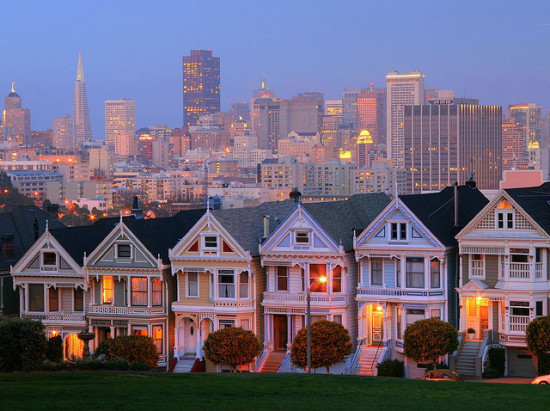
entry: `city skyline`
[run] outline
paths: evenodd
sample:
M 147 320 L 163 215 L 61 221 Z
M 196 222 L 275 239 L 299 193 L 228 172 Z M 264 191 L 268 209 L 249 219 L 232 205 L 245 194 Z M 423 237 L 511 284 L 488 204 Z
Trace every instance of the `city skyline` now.
M 539 104 L 545 112 L 550 106 L 550 87 L 544 68 L 549 66 L 548 48 L 550 27 L 545 19 L 550 13 L 549 4 L 526 4 L 518 9 L 512 1 L 500 2 L 498 6 L 463 1 L 458 10 L 428 1 L 413 5 L 405 2 L 397 2 L 390 5 L 373 5 L 350 1 L 333 11 L 327 2 L 285 5 L 285 2 L 257 7 L 246 1 L 230 4 L 216 1 L 207 5 L 166 2 L 151 10 L 145 2 L 120 2 L 109 5 L 109 15 L 104 14 L 102 1 L 91 4 L 80 3 L 49 7 L 38 1 L 11 5 L 10 18 L 0 30 L 17 34 L 17 41 L 3 43 L 3 54 L 10 57 L 0 69 L 0 88 L 7 96 L 12 79 L 16 84 L 17 91 L 32 113 L 32 130 L 52 128 L 52 120 L 71 113 L 74 89 L 74 63 L 80 50 L 83 55 L 94 138 L 102 139 L 104 135 L 103 102 L 125 97 L 135 100 L 137 128 L 164 122 L 174 128 L 182 125 L 181 60 L 192 49 L 211 49 L 221 60 L 221 109 L 227 111 L 233 101 L 248 101 L 266 73 L 268 86 L 281 97 L 288 98 L 306 91 L 324 92 L 326 99 L 339 99 L 344 88 L 367 87 L 371 82 L 377 87 L 385 86 L 385 75 L 395 69 L 404 74 L 417 69 L 425 73 L 425 86 L 454 90 L 457 96 L 478 98 L 481 104 L 501 105 L 505 111 L 508 105 L 526 102 Z M 120 20 L 115 17 L 123 12 L 127 18 Z M 73 18 L 78 14 L 85 16 L 81 19 Z

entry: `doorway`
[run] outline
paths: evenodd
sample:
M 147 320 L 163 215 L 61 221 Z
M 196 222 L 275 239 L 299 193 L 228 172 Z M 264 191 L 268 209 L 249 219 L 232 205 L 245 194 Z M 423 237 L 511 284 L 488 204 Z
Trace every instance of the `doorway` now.
M 287 347 L 288 331 L 288 319 L 286 315 L 274 315 L 273 318 L 274 340 L 274 351 L 286 351 Z
M 371 316 L 371 345 L 383 345 L 383 311 L 377 309 L 378 307 L 373 306 Z
M 466 325 L 468 329 L 474 329 L 475 331 L 473 338 L 476 339 L 483 339 L 483 331 L 489 329 L 489 302 L 487 298 L 477 297 L 476 299 L 467 299 L 467 323 Z

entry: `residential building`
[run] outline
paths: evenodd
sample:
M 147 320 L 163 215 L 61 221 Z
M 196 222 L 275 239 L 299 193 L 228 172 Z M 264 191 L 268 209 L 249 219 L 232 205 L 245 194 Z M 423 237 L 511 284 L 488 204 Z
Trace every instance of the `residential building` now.
M 73 107 L 73 114 L 74 140 L 76 145 L 80 147 L 84 143 L 92 140 L 92 135 L 87 96 L 86 85 L 82 62 L 81 52 L 79 51 L 78 63 L 75 84 L 75 91 Z
M 20 193 L 34 200 L 36 204 L 42 203 L 46 198 L 46 186 L 48 182 L 59 182 L 63 180 L 63 174 L 54 171 L 44 170 L 19 170 L 15 171 L 6 171 L 7 175 L 9 176 L 14 187 L 18 189 Z

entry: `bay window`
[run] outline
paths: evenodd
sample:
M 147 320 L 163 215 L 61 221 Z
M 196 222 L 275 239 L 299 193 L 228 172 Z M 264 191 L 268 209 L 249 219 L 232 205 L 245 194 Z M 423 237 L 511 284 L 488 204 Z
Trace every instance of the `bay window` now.
M 406 257 L 406 288 L 424 288 L 424 259 L 421 257 Z
M 199 286 L 198 273 L 194 272 L 190 272 L 188 273 L 187 274 L 187 297 L 199 297 Z
M 52 287 L 48 289 L 49 303 L 49 311 L 59 311 L 59 290 L 56 288 Z
M 218 284 L 219 288 L 218 289 L 220 298 L 235 298 L 235 285 L 234 270 L 218 270 Z
M 44 312 L 44 284 L 29 284 L 29 311 L 35 311 Z
M 145 277 L 131 277 L 131 304 L 135 306 L 147 306 L 148 302 L 147 301 L 147 294 L 148 290 L 147 283 L 148 279 Z
M 332 292 L 338 292 L 338 293 L 342 291 L 342 270 L 340 266 L 337 266 L 333 268 L 332 273 Z
M 113 278 L 112 276 L 104 276 L 102 282 L 102 303 L 105 304 L 112 304 L 113 302 L 113 287 L 114 283 Z
M 440 288 L 441 286 L 440 265 L 440 261 L 437 259 L 435 259 L 430 262 L 430 284 L 431 288 Z

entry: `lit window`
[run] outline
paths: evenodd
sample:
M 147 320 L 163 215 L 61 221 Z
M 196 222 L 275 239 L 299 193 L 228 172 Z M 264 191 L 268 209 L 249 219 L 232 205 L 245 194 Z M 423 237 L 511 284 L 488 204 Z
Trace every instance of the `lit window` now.
M 332 271 L 332 291 L 336 293 L 337 292 L 341 292 L 342 290 L 342 270 L 340 266 L 336 266 Z
M 157 325 L 152 327 L 152 338 L 155 345 L 157 349 L 157 353 L 159 354 L 163 354 L 163 343 L 162 345 L 163 339 L 163 330 L 161 325 Z
M 113 277 L 111 276 L 104 276 L 102 282 L 103 304 L 112 304 L 113 302 Z
M 139 306 L 147 306 L 147 277 L 131 277 L 131 301 L 132 305 Z
M 48 292 L 49 296 L 49 311 L 59 311 L 59 292 L 57 288 L 49 288 Z
M 57 265 L 57 254 L 54 252 L 44 252 L 43 255 L 43 263 L 44 265 L 53 266 Z
M 435 259 L 430 262 L 430 278 L 431 288 L 440 288 L 440 261 L 436 259 Z
M 131 246 L 128 244 L 119 244 L 117 247 L 117 257 L 120 258 L 131 258 Z
M 132 331 L 132 335 L 143 336 L 147 337 L 148 335 L 147 329 L 145 328 L 140 327 L 138 328 L 133 328 Z
M 321 292 L 326 293 L 327 289 L 326 272 L 326 264 L 310 264 L 310 282 L 311 286 L 310 291 L 313 292 Z
M 162 304 L 162 283 L 160 279 L 156 279 L 152 281 L 152 305 L 155 306 L 161 306 Z
M 239 295 L 241 299 L 247 299 L 249 296 L 249 281 L 248 272 L 242 272 L 239 276 Z

